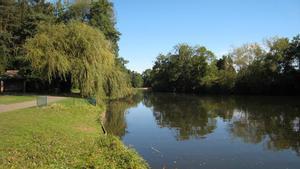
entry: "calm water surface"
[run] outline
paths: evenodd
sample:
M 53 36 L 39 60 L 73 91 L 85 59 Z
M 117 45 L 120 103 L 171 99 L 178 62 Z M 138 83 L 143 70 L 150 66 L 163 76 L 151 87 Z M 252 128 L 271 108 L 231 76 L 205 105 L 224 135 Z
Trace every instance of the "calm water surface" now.
M 106 114 L 106 128 L 109 132 L 119 136 L 123 141 L 127 145 L 134 148 L 150 165 L 153 169 L 168 168 L 193 169 L 193 168 L 216 169 L 300 169 L 300 99 L 295 97 L 255 97 L 201 96 L 177 94 L 145 93 L 141 93 L 137 95 L 123 100 L 112 102 L 109 105 L 109 110 Z

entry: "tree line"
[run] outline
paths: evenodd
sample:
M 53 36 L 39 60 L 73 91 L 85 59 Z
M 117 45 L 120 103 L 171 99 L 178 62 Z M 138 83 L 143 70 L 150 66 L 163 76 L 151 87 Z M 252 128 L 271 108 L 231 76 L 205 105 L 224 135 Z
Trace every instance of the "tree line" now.
M 131 86 L 136 83 L 133 77 L 137 76 L 125 67 L 126 61 L 118 55 L 118 43 L 121 34 L 115 27 L 116 21 L 115 21 L 113 5 L 109 0 L 87 1 L 76 1 L 73 3 L 66 3 L 59 0 L 54 3 L 51 3 L 45 0 L 1 0 L 0 5 L 0 74 L 9 69 L 17 69 L 21 75 L 27 78 L 27 81 L 38 79 L 39 85 L 42 88 L 45 84 L 56 87 L 68 92 L 73 88 L 79 88 L 82 96 L 88 97 L 91 96 L 116 98 L 126 96 L 131 93 Z
M 150 87 L 155 91 L 176 92 L 198 93 L 201 94 L 205 93 L 248 94 L 267 94 L 290 95 L 300 95 L 300 34 L 291 39 L 275 37 L 265 41 L 264 46 L 257 43 L 244 44 L 240 47 L 232 49 L 232 51 L 218 59 L 215 54 L 204 46 L 191 46 L 187 44 L 180 44 L 176 46 L 173 51 L 167 54 L 161 54 L 157 57 L 153 68 L 144 71 L 142 75 L 145 86 Z

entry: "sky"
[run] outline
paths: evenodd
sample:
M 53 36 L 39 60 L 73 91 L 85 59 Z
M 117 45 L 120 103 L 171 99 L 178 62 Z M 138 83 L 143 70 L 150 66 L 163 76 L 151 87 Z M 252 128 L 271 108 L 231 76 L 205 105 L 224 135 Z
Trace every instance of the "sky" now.
M 116 15 L 117 29 L 122 33 L 119 45 L 120 50 L 118 54 L 130 62 L 126 65 L 129 69 L 142 73 L 144 70 L 152 67 L 157 56 L 161 53 L 165 54 L 172 51 L 174 46 L 180 43 L 187 43 L 191 45 L 201 45 L 206 47 L 220 57 L 230 51 L 233 47 L 237 47 L 245 43 L 260 42 L 267 38 L 275 36 L 291 38 L 300 33 L 300 0 L 113 0 Z

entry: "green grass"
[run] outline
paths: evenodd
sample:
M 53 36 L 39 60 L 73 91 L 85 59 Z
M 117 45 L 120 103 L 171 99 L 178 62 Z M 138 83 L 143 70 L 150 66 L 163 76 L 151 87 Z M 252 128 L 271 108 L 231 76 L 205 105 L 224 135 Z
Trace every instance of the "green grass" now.
M 28 95 L 21 96 L 5 95 L 0 95 L 0 104 L 8 104 L 17 103 L 21 102 L 34 100 L 37 97 L 33 96 L 26 96 Z
M 33 108 L 3 113 L 0 114 L 0 168 L 99 168 L 103 169 L 136 168 L 146 168 L 148 167 L 144 160 L 133 150 L 126 147 L 122 143 L 118 138 L 110 135 L 105 136 L 102 132 L 100 122 L 100 112 L 103 112 L 104 108 L 92 106 L 82 99 L 67 99 L 59 103 L 53 104 L 47 107 L 39 108 Z

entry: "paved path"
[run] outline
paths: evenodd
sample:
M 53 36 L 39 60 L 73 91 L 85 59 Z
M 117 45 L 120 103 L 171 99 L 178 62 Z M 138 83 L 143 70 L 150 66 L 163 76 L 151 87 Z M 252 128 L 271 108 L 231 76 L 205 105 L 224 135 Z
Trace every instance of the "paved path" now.
M 10 111 L 22 109 L 27 108 L 33 107 L 37 106 L 37 101 L 35 100 L 31 101 L 29 101 L 17 103 L 10 104 L 4 105 L 0 105 L 0 113 Z M 48 96 L 48 103 L 51 103 L 56 102 L 67 98 L 63 97 L 49 96 Z

